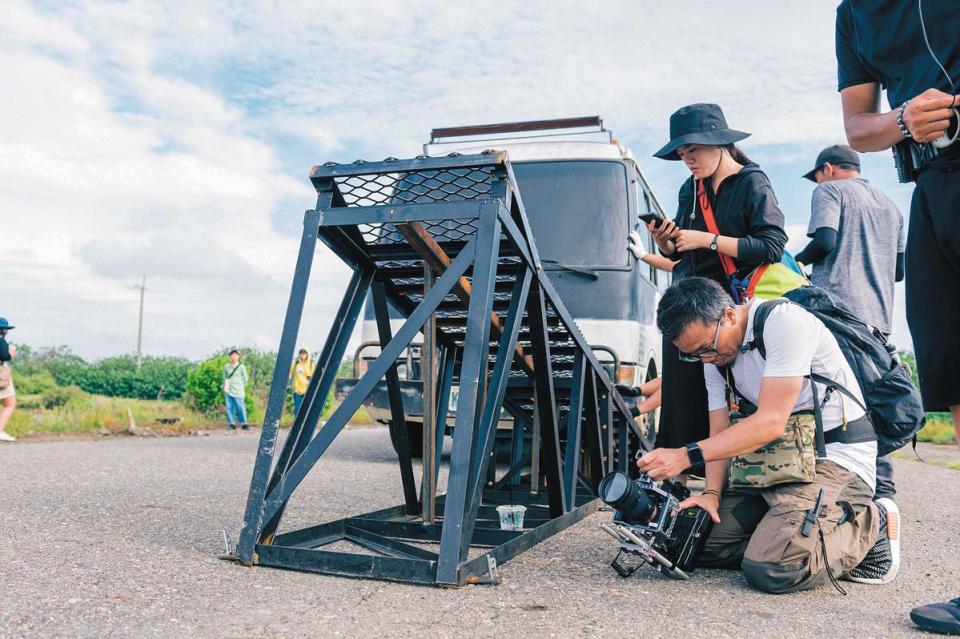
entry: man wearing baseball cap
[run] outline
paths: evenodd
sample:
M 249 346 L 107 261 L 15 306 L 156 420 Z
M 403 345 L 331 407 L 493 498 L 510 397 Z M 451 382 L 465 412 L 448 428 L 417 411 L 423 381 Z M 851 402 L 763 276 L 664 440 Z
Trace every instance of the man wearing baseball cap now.
M 814 168 L 803 176 L 818 184 L 813 193 L 808 234 L 811 240 L 807 247 L 795 256 L 797 260 L 812 267 L 811 283 L 832 292 L 863 321 L 887 335 L 891 334 L 895 284 L 904 278 L 905 235 L 902 215 L 892 200 L 860 175 L 860 161 L 858 153 L 845 144 L 826 147 L 818 156 Z M 877 459 L 876 498 L 895 498 L 892 465 L 887 457 Z

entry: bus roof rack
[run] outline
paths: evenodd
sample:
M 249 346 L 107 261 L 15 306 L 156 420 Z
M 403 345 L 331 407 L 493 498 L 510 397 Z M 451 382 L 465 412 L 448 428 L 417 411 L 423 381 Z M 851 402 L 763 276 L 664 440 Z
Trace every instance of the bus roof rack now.
M 472 137 L 502 134 L 567 129 L 596 128 L 598 132 L 607 132 L 603 127 L 602 119 L 598 115 L 581 117 L 501 123 L 469 126 L 438 128 L 432 130 L 430 144 L 436 144 L 439 140 L 450 138 Z

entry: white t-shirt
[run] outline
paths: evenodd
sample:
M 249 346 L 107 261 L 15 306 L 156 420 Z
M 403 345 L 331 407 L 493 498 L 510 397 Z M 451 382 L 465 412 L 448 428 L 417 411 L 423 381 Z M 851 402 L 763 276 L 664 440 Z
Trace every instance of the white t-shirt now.
M 863 402 L 861 389 L 834 336 L 821 321 L 800 306 L 788 303 L 778 305 L 769 315 L 764 325 L 763 340 L 766 352 L 766 361 L 756 348 L 738 356 L 732 366 L 732 373 L 738 393 L 753 404 L 757 404 L 763 377 L 804 377 L 812 372 L 836 381 Z M 875 441 L 853 444 L 826 444 L 827 458 L 862 478 L 871 488 L 875 488 L 877 445 Z M 848 422 L 862 417 L 866 414 L 858 404 L 838 391 L 834 391 L 822 410 L 823 429 L 829 431 L 842 425 L 844 416 Z M 704 368 L 710 411 L 726 408 L 726 383 L 717 367 L 708 363 Z M 812 409 L 813 403 L 810 379 L 804 379 L 794 410 Z M 754 314 L 765 301 L 756 299 L 750 306 L 744 344 L 753 340 Z M 817 396 L 822 400 L 826 389 L 820 385 Z

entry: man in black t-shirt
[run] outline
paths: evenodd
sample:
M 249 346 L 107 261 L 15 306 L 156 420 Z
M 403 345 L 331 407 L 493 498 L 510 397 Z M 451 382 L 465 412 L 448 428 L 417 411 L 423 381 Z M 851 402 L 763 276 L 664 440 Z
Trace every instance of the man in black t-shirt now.
M 856 151 L 882 151 L 896 146 L 906 161 L 916 164 L 916 174 L 905 176 L 917 182 L 911 206 L 906 255 L 906 285 L 907 317 L 914 343 L 925 409 L 932 411 L 950 411 L 960 438 L 960 333 L 954 329 L 960 318 L 960 140 L 957 133 L 960 100 L 960 4 L 955 0 L 844 0 L 837 9 L 836 48 L 839 87 L 848 142 Z M 914 609 L 910 615 L 923 629 L 960 634 L 960 598 Z M 886 90 L 890 110 L 882 113 L 880 105 L 881 88 Z

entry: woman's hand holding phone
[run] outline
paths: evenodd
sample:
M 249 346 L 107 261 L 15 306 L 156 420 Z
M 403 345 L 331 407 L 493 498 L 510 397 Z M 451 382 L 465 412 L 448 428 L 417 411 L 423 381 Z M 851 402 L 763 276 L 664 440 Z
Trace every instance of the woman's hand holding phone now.
M 672 240 L 678 236 L 680 231 L 672 220 L 665 219 L 660 222 L 659 227 L 655 221 L 646 225 L 658 247 L 663 255 L 670 256 L 677 252 Z

